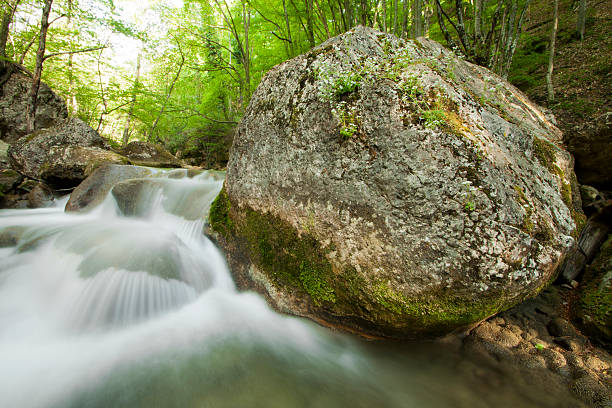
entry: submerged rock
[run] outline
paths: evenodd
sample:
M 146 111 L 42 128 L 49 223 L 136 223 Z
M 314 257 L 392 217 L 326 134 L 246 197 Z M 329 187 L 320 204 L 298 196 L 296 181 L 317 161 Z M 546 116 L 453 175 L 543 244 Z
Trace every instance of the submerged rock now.
M 116 183 L 130 179 L 145 177 L 151 174 L 151 170 L 141 167 L 111 164 L 104 164 L 98 168 L 72 192 L 70 198 L 65 207 L 65 212 L 87 211 L 102 203 L 108 193 Z
M 238 285 L 262 290 L 277 309 L 368 335 L 402 338 L 446 333 L 479 321 L 536 294 L 552 277 L 562 257 L 574 243 L 578 225 L 583 219 L 571 156 L 561 147 L 561 132 L 518 90 L 484 68 L 469 64 L 431 40 L 404 41 L 360 26 L 270 70 L 257 89 L 235 136 L 225 187 L 211 208 L 210 222 L 226 252 Z
M 220 186 L 213 188 L 213 183 L 218 185 L 218 181 L 209 183 L 177 183 L 175 179 L 163 178 L 151 178 L 147 179 L 137 179 L 121 181 L 114 186 L 111 191 L 118 208 L 123 215 L 145 217 L 162 208 L 167 212 L 181 217 L 188 220 L 196 220 L 205 218 L 209 211 L 211 201 L 215 198 Z
M 68 188 L 76 186 L 99 165 L 107 162 L 123 164 L 127 163 L 127 159 L 119 154 L 109 151 L 106 143 L 95 130 L 79 119 L 72 117 L 51 128 L 38 131 L 22 138 L 11 146 L 8 151 L 10 161 L 13 168 L 22 174 L 33 179 L 42 180 L 54 187 L 61 188 Z

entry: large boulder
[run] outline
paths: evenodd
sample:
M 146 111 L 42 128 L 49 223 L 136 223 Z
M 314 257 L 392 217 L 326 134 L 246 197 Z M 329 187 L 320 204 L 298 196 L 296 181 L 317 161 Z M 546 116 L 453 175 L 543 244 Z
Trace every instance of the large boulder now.
M 101 164 L 109 162 L 123 164 L 129 162 L 126 158 L 109 150 L 106 143 L 99 134 L 80 119 L 72 117 L 61 122 L 52 128 L 40 130 L 20 139 L 9 147 L 8 153 L 12 168 L 24 175 L 33 179 L 44 181 L 56 188 L 69 188 L 77 186 L 88 175 Z
M 27 97 L 33 80 L 20 72 L 15 72 L 9 78 L 2 87 L 0 97 L 0 138 L 11 143 L 28 134 L 26 116 Z M 34 125 L 35 130 L 51 127 L 57 122 L 65 119 L 68 115 L 65 101 L 53 92 L 45 83 L 41 83 L 37 98 L 37 110 Z
M 151 170 L 141 167 L 125 165 L 109 164 L 104 164 L 98 168 L 72 192 L 70 198 L 65 207 L 65 212 L 81 212 L 90 210 L 103 202 L 108 193 L 116 183 L 126 180 L 144 177 L 151 175 Z
M 584 221 L 571 156 L 562 148 L 560 131 L 518 90 L 484 68 L 469 64 L 431 40 L 404 41 L 360 26 L 270 70 L 259 85 L 235 136 L 224 188 L 211 207 L 210 221 L 239 285 L 262 291 L 277 309 L 367 335 L 403 338 L 427 335 L 438 335 L 475 323 L 535 294 L 550 281 L 567 250 L 574 245 L 578 225 Z
M 161 146 L 142 141 L 133 141 L 119 151 L 120 153 L 127 157 L 132 164 L 143 166 L 167 168 L 181 167 L 180 161 L 168 151 Z

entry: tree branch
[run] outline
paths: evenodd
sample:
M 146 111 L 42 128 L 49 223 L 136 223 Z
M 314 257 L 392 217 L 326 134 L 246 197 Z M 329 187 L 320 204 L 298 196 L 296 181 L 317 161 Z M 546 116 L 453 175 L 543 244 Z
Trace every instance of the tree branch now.
M 67 55 L 81 53 L 90 52 L 100 50 L 107 48 L 107 46 L 97 46 L 99 47 L 95 47 L 84 49 L 73 51 L 58 52 L 49 54 L 43 57 L 43 61 L 45 61 L 48 59 L 58 56 L 63 55 Z
M 292 42 L 291 40 L 281 37 L 278 35 L 273 31 L 271 31 L 271 34 L 275 36 L 277 38 L 282 41 L 285 41 L 291 44 Z

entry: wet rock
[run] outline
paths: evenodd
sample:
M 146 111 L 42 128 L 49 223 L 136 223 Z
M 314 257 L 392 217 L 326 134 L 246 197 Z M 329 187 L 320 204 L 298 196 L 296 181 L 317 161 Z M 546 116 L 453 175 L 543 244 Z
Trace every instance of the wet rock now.
M 14 142 L 27 134 L 26 108 L 27 102 L 27 96 L 31 87 L 32 82 L 31 78 L 21 73 L 16 72 L 12 74 L 5 84 L 4 84 L 0 93 L 0 138 L 10 143 Z M 37 109 L 34 128 L 36 130 L 52 127 L 56 123 L 64 119 L 68 116 L 66 105 L 63 99 L 53 92 L 46 83 L 41 83 L 37 98 Z
M 550 348 L 545 348 L 536 352 L 543 357 L 546 363 L 547 368 L 556 373 L 565 377 L 570 377 L 570 370 L 567 364 L 565 357 L 560 353 Z
M 121 213 L 127 216 L 147 216 L 160 205 L 165 211 L 189 220 L 205 219 L 209 211 L 211 201 L 214 197 L 216 190 L 211 191 L 210 186 L 203 184 L 196 186 L 192 184 L 187 185 L 180 183 L 175 183 L 166 178 L 150 178 L 146 179 L 136 179 L 121 181 L 112 188 L 111 192 Z
M 537 292 L 551 276 L 573 241 L 577 220 L 582 220 L 579 192 L 572 169 L 572 158 L 560 145 L 561 133 L 525 96 L 490 72 L 461 60 L 432 40 L 404 41 L 361 26 L 269 71 L 259 86 L 236 133 L 225 186 L 211 212 L 211 224 L 226 252 L 236 280 L 265 293 L 276 308 L 369 335 L 401 338 L 442 334 L 473 324 Z
M 589 406 L 604 406 L 601 401 L 612 399 L 612 378 L 609 370 L 612 363 L 612 356 L 589 343 L 564 316 L 567 300 L 575 295 L 572 290 L 567 290 L 552 285 L 535 298 L 528 300 L 497 316 L 481 323 L 463 339 L 464 351 L 482 356 L 485 361 L 496 361 L 500 364 L 516 366 L 525 371 L 525 375 L 531 378 L 545 378 L 552 383 L 570 387 L 575 396 Z M 520 329 L 519 343 L 511 342 L 507 343 L 496 341 L 503 330 L 517 334 Z M 548 313 L 538 313 L 539 309 L 546 309 Z
M 501 347 L 511 348 L 517 346 L 520 342 L 520 338 L 514 333 L 506 328 L 488 322 L 484 322 L 472 331 L 474 335 L 482 339 L 503 346 Z
M 554 342 L 566 350 L 575 352 L 581 350 L 584 346 L 586 344 L 586 340 L 581 337 L 565 336 L 563 337 L 558 337 L 554 339 Z
M 572 392 L 578 397 L 584 401 L 595 407 L 608 408 L 612 405 L 612 399 L 610 399 L 610 395 L 608 389 L 598 381 L 589 376 L 584 376 L 574 381 L 571 385 Z
M 585 185 L 580 185 L 580 193 L 583 206 L 585 214 L 589 215 L 595 208 L 600 201 L 605 200 L 605 196 L 599 191 L 595 188 L 591 186 Z M 591 209 L 591 211 L 587 210 Z
M 105 162 L 126 163 L 127 159 L 114 152 L 109 151 L 106 143 L 97 132 L 78 118 L 70 118 L 59 123 L 54 127 L 38 131 L 22 138 L 11 146 L 8 152 L 12 167 L 24 175 L 33 179 L 41 180 L 56 188 L 70 188 L 76 186 L 97 167 Z
M 22 227 L 15 226 L 13 227 L 8 227 L 0 229 L 0 248 L 11 247 L 16 246 L 24 232 L 26 228 Z
M 23 177 L 17 172 L 11 169 L 0 169 L 0 194 L 8 192 L 12 190 L 17 186 L 23 181 Z
M 151 174 L 150 170 L 146 168 L 126 165 L 104 164 L 99 167 L 73 191 L 65 208 L 65 212 L 80 212 L 90 210 L 100 204 L 114 185 L 121 181 L 137 178 L 145 177 Z
M 556 317 L 549 322 L 547 326 L 548 330 L 551 335 L 556 337 L 565 336 L 575 336 L 576 332 L 573 326 L 566 320 L 560 317 Z
M 131 164 L 142 166 L 166 168 L 181 167 L 181 164 L 179 160 L 162 146 L 142 141 L 135 141 L 130 143 L 124 148 L 118 151 L 129 159 Z
M 597 253 L 600 247 L 607 237 L 611 230 L 612 226 L 612 199 L 598 204 L 597 212 L 590 216 L 580 234 L 577 245 L 571 250 L 561 267 L 559 280 L 565 282 L 570 282 L 579 276 L 587 264 L 591 262 Z
M 585 358 L 584 363 L 587 368 L 596 372 L 605 372 L 610 370 L 611 365 L 612 361 L 606 361 L 598 356 L 590 355 Z
M 52 204 L 54 197 L 54 193 L 52 189 L 43 183 L 37 183 L 32 189 L 26 196 L 28 201 L 28 208 L 37 208 L 46 207 Z

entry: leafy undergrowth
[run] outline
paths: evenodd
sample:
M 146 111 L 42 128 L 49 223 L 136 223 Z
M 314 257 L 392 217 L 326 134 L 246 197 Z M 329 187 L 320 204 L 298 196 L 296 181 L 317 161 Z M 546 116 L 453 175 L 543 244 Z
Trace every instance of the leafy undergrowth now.
M 588 1 L 585 40 L 581 42 L 575 31 L 578 2 L 570 0 L 559 0 L 559 27 L 553 79 L 556 101 L 548 106 L 545 79 L 548 61 L 548 49 L 552 20 L 552 2 L 548 0 L 537 0 L 532 3 L 521 40 L 514 58 L 509 80 L 527 94 L 532 100 L 551 109 L 556 117 L 560 128 L 567 136 L 577 127 L 599 115 L 612 110 L 612 0 Z

